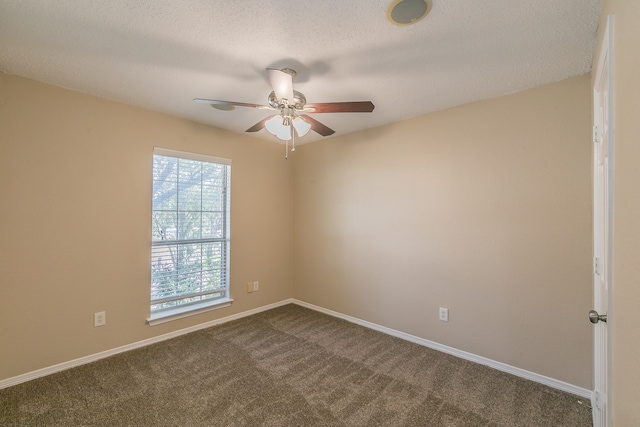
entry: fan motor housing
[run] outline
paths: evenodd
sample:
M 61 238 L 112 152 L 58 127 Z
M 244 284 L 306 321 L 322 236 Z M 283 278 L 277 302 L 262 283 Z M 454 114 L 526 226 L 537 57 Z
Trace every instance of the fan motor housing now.
M 303 109 L 306 104 L 306 99 L 305 95 L 298 91 L 293 90 L 294 99 L 288 103 L 288 106 L 297 110 Z M 285 107 L 286 105 L 282 103 L 279 103 L 277 99 L 274 91 L 272 91 L 268 98 L 268 104 L 272 107 L 279 110 Z

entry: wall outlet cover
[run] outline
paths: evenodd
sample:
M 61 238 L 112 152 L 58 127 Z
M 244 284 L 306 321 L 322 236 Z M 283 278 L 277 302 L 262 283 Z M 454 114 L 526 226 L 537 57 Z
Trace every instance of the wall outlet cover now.
M 98 312 L 94 313 L 94 327 L 97 327 L 102 326 L 106 324 L 106 312 L 102 311 L 103 312 Z

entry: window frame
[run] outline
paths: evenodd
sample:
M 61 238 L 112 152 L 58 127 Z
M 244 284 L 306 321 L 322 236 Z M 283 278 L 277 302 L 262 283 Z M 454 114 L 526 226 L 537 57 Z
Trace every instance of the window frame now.
M 224 295 L 220 297 L 157 310 L 152 310 L 154 303 L 158 305 L 159 300 L 152 300 L 153 275 L 149 284 L 149 299 L 150 303 L 149 310 L 150 315 L 147 319 L 147 324 L 151 326 L 213 310 L 230 306 L 233 300 L 230 296 L 230 220 L 231 188 L 231 160 L 202 154 L 175 150 L 158 147 L 154 147 L 153 156 L 155 169 L 155 156 L 171 157 L 181 160 L 190 160 L 221 165 L 225 165 L 225 183 L 222 196 L 223 200 L 222 220 L 222 237 L 189 238 L 180 240 L 176 238 L 168 241 L 151 239 L 151 248 L 150 271 L 152 275 L 153 252 L 155 248 L 164 246 L 214 243 L 222 241 L 223 275 L 226 279 Z M 176 198 L 181 193 L 176 189 Z M 176 205 L 176 216 L 180 212 Z M 153 216 L 154 208 L 152 203 L 151 211 Z M 185 294 L 184 299 L 189 298 L 189 294 Z M 204 212 L 202 206 L 200 213 Z M 192 297 L 197 295 L 193 292 Z

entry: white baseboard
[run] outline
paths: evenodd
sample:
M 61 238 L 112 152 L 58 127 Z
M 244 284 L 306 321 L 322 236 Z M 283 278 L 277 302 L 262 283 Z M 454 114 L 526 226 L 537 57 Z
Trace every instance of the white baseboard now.
M 102 359 L 120 353 L 135 349 L 173 338 L 192 332 L 228 322 L 292 303 L 329 315 L 402 339 L 467 360 L 494 368 L 501 371 L 546 385 L 550 387 L 588 399 L 592 399 L 592 391 L 561 381 L 489 359 L 395 330 L 298 300 L 292 298 L 236 314 L 133 343 L 91 355 L 72 360 L 6 379 L 0 381 L 0 389 L 5 388 Z
M 523 378 L 546 385 L 553 388 L 566 392 L 591 400 L 592 396 L 592 391 L 558 380 L 493 360 L 415 336 L 395 330 L 370 322 L 294 299 L 292 303 L 326 314 L 396 337 L 445 353 L 480 364 Z
M 72 360 L 6 379 L 0 381 L 0 389 L 5 388 L 32 380 L 92 362 L 120 353 L 146 346 L 180 336 L 185 334 L 217 325 L 272 309 L 287 304 L 293 303 L 294 299 L 288 299 L 279 302 L 225 317 L 154 337 L 108 350 L 76 359 Z

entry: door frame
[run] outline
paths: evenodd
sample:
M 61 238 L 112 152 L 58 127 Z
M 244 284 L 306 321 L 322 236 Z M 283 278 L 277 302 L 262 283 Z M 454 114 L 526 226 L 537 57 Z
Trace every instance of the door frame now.
M 608 325 L 615 321 L 611 310 L 613 277 L 612 261 L 613 237 L 613 200 L 614 158 L 613 61 L 613 41 L 614 17 L 610 14 L 607 18 L 593 82 L 593 128 L 594 132 L 593 171 L 593 249 L 594 253 L 593 286 L 594 309 L 600 313 L 607 315 L 607 323 L 600 322 L 594 326 L 594 389 L 592 397 L 592 406 L 594 427 L 606 427 L 611 425 L 611 334 Z M 599 152 L 602 148 L 600 144 L 606 143 L 606 161 L 602 176 L 598 175 Z M 599 232 L 598 224 L 601 220 L 602 228 Z M 600 97 L 603 92 L 607 93 L 605 97 Z

